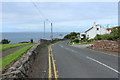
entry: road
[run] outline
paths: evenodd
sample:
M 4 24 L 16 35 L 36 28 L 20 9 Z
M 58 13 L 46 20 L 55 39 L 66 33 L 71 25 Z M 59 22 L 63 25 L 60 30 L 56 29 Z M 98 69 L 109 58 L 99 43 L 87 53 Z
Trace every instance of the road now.
M 118 57 L 110 55 L 104 54 L 103 54 L 100 52 L 95 51 L 85 48 L 77 48 L 69 45 L 68 46 L 66 41 L 61 41 L 63 42 L 54 43 L 56 44 L 51 45 L 53 57 L 54 57 L 54 62 L 56 67 L 56 71 L 55 69 L 57 76 L 58 74 L 58 78 L 118 78 L 118 74 L 120 74 L 120 72 L 118 70 Z

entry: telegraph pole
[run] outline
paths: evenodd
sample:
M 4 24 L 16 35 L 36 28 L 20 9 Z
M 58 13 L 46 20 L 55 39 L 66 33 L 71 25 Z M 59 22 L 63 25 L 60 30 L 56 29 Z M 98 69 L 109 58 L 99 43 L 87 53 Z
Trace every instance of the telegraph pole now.
M 44 39 L 45 37 L 45 20 L 44 22 Z
M 51 22 L 51 42 L 53 38 L 53 26 Z

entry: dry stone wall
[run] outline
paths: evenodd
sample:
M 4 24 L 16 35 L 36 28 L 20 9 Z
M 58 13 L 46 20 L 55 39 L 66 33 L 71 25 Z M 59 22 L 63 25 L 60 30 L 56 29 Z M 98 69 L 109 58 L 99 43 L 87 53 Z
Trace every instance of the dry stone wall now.
M 111 51 L 120 52 L 120 41 L 116 41 L 106 40 L 100 40 L 96 41 L 93 41 L 93 48 L 96 49 L 101 49 Z
M 38 49 L 37 51 L 38 47 L 40 47 L 40 43 L 39 43 L 34 46 L 29 50 L 18 60 L 12 65 L 10 66 L 11 67 L 6 70 L 8 71 L 4 71 L 6 72 L 2 74 L 2 78 L 3 80 L 6 79 L 8 80 L 8 78 L 13 78 L 11 79 L 16 78 L 27 78 L 28 77 L 28 73 L 31 72 L 31 67 L 34 61 L 36 56 L 37 56 L 38 52 L 37 53 Z

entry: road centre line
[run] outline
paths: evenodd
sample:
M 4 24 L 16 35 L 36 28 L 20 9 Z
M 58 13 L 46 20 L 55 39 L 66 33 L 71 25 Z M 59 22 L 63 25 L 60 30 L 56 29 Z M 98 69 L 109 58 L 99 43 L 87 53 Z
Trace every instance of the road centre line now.
M 97 60 L 87 56 L 86 58 L 91 60 L 104 66 L 115 72 L 120 74 L 120 72 L 113 68 Z
M 51 45 L 49 46 L 48 47 L 48 52 L 49 50 L 48 55 L 49 60 L 48 58 L 49 62 L 48 60 L 49 64 L 48 68 L 49 66 L 48 71 L 49 71 L 48 76 L 49 80 L 52 80 L 52 68 L 53 66 L 54 76 L 55 80 L 58 80 L 57 69 L 55 63 L 54 57 L 53 57 Z M 54 65 L 51 65 L 52 64 Z
M 48 71 L 48 76 L 49 80 L 51 80 L 52 76 L 51 68 L 51 64 L 50 53 L 50 46 L 48 46 L 48 64 L 49 62 L 48 68 L 49 66 Z
M 54 70 L 54 74 L 55 80 L 57 80 L 58 77 L 57 72 L 57 71 L 54 58 L 53 59 L 53 54 L 51 54 L 52 58 L 53 66 Z

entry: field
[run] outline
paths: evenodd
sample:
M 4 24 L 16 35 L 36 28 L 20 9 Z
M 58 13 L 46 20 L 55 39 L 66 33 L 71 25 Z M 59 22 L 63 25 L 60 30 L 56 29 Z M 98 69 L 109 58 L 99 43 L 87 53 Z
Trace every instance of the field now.
M 34 43 L 29 45 L 28 45 L 12 53 L 8 55 L 3 58 L 0 59 L 0 70 L 3 69 L 4 69 L 11 63 L 16 60 L 20 57 L 22 56 L 20 55 L 22 55 L 29 49 L 34 45 L 36 45 Z
M 28 44 L 31 44 L 29 43 L 19 43 L 17 44 L 1 44 L 0 47 L 0 52 L 3 51 L 8 50 L 8 49 L 20 46 Z

